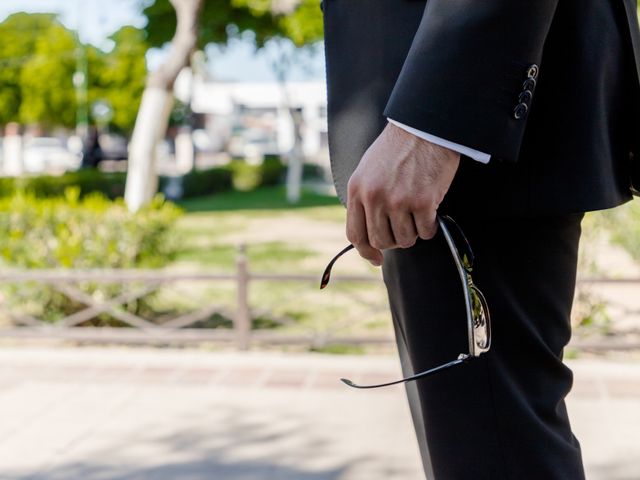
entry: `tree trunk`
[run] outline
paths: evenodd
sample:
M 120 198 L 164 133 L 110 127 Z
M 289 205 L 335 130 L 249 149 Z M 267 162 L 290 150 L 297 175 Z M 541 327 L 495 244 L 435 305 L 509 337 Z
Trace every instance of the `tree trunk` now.
M 303 118 L 302 111 L 293 106 L 289 94 L 287 82 L 287 76 L 294 59 L 292 55 L 287 53 L 283 46 L 282 40 L 278 41 L 279 54 L 271 64 L 279 84 L 282 96 L 282 106 L 289 114 L 292 122 L 294 142 L 293 146 L 287 154 L 286 193 L 287 201 L 292 204 L 298 203 L 300 199 L 303 168 L 305 158 L 302 143 L 302 130 Z M 295 5 L 294 1 L 291 5 Z
M 301 188 L 304 159 L 304 155 L 302 143 L 302 111 L 289 107 L 289 111 L 293 122 L 294 145 L 288 155 L 288 161 L 286 187 L 288 202 L 294 204 L 299 202 L 301 194 Z
M 176 32 L 172 40 L 170 53 L 164 63 L 155 71 L 149 74 L 133 133 L 130 148 L 128 170 L 125 192 L 125 200 L 130 211 L 136 211 L 151 200 L 157 189 L 157 174 L 155 168 L 155 160 L 156 146 L 165 134 L 174 100 L 173 93 L 173 85 L 180 71 L 190 63 L 190 58 L 197 45 L 198 31 L 198 20 L 204 0 L 169 0 L 176 10 L 177 24 Z

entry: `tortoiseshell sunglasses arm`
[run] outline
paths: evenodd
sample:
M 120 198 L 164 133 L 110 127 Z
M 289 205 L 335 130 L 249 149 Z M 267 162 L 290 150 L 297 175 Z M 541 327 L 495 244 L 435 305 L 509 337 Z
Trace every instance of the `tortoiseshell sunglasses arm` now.
M 330 279 L 331 268 L 338 258 L 349 250 L 354 248 L 354 244 L 350 244 L 339 252 L 329 263 L 325 269 L 321 280 L 320 289 L 324 289 L 327 285 Z

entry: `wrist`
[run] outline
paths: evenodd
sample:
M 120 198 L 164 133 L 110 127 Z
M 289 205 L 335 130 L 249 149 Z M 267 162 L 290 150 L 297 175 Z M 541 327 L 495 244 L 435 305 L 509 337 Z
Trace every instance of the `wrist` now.
M 421 156 L 435 157 L 447 160 L 452 162 L 459 163 L 461 154 L 459 152 L 432 142 L 410 132 L 390 122 L 385 126 L 384 132 L 388 134 L 391 140 L 405 147 L 421 152 Z

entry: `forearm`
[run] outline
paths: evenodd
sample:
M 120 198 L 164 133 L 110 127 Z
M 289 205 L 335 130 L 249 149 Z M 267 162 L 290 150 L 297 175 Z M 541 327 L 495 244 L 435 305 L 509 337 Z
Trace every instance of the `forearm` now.
M 508 161 L 516 161 L 529 109 L 533 99 L 545 39 L 554 16 L 558 0 L 487 0 L 480 2 L 473 0 L 430 0 L 427 4 L 424 14 L 402 69 L 384 110 L 385 116 L 417 129 Z
M 433 135 L 422 131 L 401 123 L 393 119 L 387 118 L 388 121 L 410 133 L 432 143 L 451 150 L 468 157 L 481 163 L 488 163 L 490 159 L 490 155 L 479 151 Z

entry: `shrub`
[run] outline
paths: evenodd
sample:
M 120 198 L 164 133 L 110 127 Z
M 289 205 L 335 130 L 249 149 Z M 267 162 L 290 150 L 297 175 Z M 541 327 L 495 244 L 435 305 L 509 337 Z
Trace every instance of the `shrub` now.
M 626 250 L 636 262 L 640 262 L 640 201 L 636 200 L 611 211 L 607 211 L 605 215 L 608 221 L 608 225 L 611 230 L 611 239 L 613 243 L 620 246 Z
M 232 172 L 230 168 L 226 167 L 218 167 L 204 170 L 194 170 L 188 174 L 182 177 L 182 185 L 183 191 L 182 198 L 189 198 L 211 194 L 229 190 L 233 187 L 232 180 Z M 168 177 L 160 177 L 159 182 L 159 189 L 163 191 L 169 179 Z
M 286 172 L 286 166 L 281 161 L 279 157 L 267 156 L 264 160 L 261 166 L 262 176 L 260 186 L 272 185 L 276 185 L 284 183 Z
M 126 172 L 103 172 L 92 169 L 86 169 L 68 173 L 58 176 L 45 175 L 18 177 L 19 178 L 6 177 L 0 178 L 0 197 L 12 196 L 17 192 L 28 192 L 37 197 L 43 198 L 63 196 L 66 189 L 70 187 L 78 187 L 81 197 L 98 191 L 112 200 L 124 196 L 126 177 Z M 230 169 L 226 167 L 216 167 L 211 169 L 201 170 L 195 170 L 183 177 L 184 198 L 189 198 L 232 189 L 232 174 Z M 159 184 L 161 191 L 169 178 L 160 176 Z
M 78 187 L 80 196 L 99 191 L 109 198 L 123 197 L 126 174 L 122 172 L 106 173 L 91 169 L 68 172 L 59 176 L 44 175 L 19 177 L 17 178 L 6 177 L 0 179 L 0 196 L 12 196 L 19 191 L 29 192 L 38 197 L 50 197 L 63 196 L 66 189 L 70 187 Z
M 135 214 L 128 211 L 122 200 L 112 201 L 100 194 L 93 194 L 80 198 L 79 188 L 67 188 L 64 197 L 39 198 L 29 193 L 19 193 L 13 196 L 0 199 L 0 252 L 1 257 L 7 265 L 26 268 L 87 268 L 108 267 L 113 268 L 158 267 L 167 263 L 172 252 L 169 240 L 170 227 L 178 217 L 180 210 L 158 196 L 148 205 Z
M 230 162 L 229 166 L 232 172 L 233 178 L 233 188 L 244 191 L 251 190 L 260 186 L 283 184 L 286 167 L 281 161 L 279 157 L 269 156 L 264 159 L 263 164 L 255 165 L 249 164 L 240 159 L 235 159 Z
M 327 175 L 326 169 L 322 166 L 314 163 L 305 163 L 303 166 L 303 179 L 308 180 L 325 180 Z
M 249 164 L 242 160 L 238 160 L 234 159 L 229 163 L 229 167 L 232 173 L 232 178 L 233 188 L 237 190 L 244 191 L 252 190 L 261 184 L 261 176 L 259 166 Z
M 70 187 L 78 187 L 80 197 L 98 192 L 111 199 L 124 197 L 126 172 L 103 172 L 93 169 L 84 169 L 57 176 L 47 175 L 27 176 L 15 178 L 11 177 L 0 178 L 0 197 L 12 197 L 18 192 L 25 192 L 39 198 L 60 197 Z M 182 177 L 182 198 L 192 198 L 230 190 L 234 188 L 241 190 L 250 190 L 261 185 L 276 185 L 283 182 L 286 168 L 277 156 L 268 156 L 261 165 L 251 165 L 242 160 L 233 160 L 230 165 L 201 170 L 195 170 Z M 171 178 L 160 176 L 159 181 L 159 190 L 163 191 Z
M 22 268 L 155 268 L 164 266 L 173 258 L 177 245 L 171 228 L 181 212 L 179 208 L 157 196 L 150 204 L 136 213 L 130 213 L 121 199 L 114 201 L 96 193 L 81 197 L 79 188 L 67 188 L 64 197 L 39 198 L 31 193 L 18 193 L 13 196 L 0 199 L 0 256 L 6 266 Z M 54 287 L 37 284 L 3 285 L 5 303 L 13 310 L 27 308 L 29 313 L 51 321 L 84 308 L 60 293 Z M 84 293 L 103 298 L 119 294 L 128 286 L 91 284 L 83 281 L 79 286 Z M 129 307 L 137 311 L 144 305 L 143 301 Z M 102 321 L 109 315 L 103 314 Z

